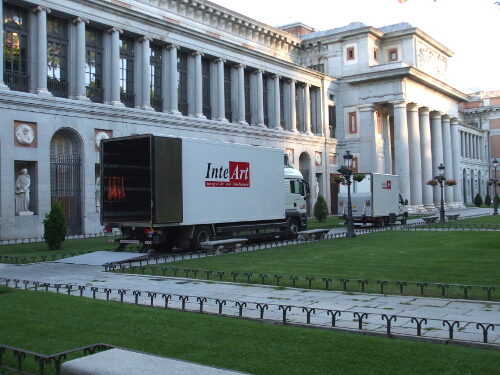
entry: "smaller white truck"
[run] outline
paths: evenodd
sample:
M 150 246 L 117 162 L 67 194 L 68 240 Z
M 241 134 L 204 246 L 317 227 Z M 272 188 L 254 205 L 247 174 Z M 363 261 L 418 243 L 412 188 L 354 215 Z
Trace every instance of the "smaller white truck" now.
M 351 198 L 352 212 L 354 223 L 360 223 L 364 224 L 371 223 L 375 226 L 385 226 L 400 221 L 404 226 L 408 218 L 407 201 L 398 192 L 398 175 L 370 173 L 365 175 L 365 178 L 361 182 L 354 181 L 351 187 Z M 338 205 L 341 218 L 346 219 L 347 215 L 347 185 L 340 185 L 340 189 L 338 199 Z

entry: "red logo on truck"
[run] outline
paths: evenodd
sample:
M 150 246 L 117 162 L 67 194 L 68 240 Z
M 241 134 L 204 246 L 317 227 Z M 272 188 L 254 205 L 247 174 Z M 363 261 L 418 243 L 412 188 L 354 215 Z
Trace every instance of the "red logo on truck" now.
M 205 187 L 250 187 L 250 166 L 248 162 L 241 162 L 229 161 L 229 167 L 219 166 L 215 166 L 211 163 L 207 163 L 207 170 L 205 178 Z
M 392 181 L 389 180 L 387 181 L 382 182 L 382 189 L 391 190 L 392 188 Z

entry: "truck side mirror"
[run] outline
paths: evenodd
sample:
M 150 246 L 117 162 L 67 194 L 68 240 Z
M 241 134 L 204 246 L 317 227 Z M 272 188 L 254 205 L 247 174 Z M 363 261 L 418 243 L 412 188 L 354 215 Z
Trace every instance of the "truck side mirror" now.
M 404 204 L 404 205 L 408 205 L 408 199 L 405 199 Z

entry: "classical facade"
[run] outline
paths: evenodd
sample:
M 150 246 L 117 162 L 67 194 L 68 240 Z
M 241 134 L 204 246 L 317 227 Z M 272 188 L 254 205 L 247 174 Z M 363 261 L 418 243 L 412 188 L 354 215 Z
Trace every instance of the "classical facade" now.
M 355 154 L 358 172 L 399 173 L 401 192 L 415 210 L 434 210 L 437 198 L 425 182 L 435 174 L 437 165 L 444 162 L 448 176 L 460 182 L 455 188 L 447 189 L 446 202 L 451 206 L 463 203 L 462 177 L 463 149 L 468 144 L 463 136 L 470 128 L 459 115 L 459 104 L 468 97 L 445 82 L 445 71 L 451 51 L 418 29 L 406 24 L 377 29 L 359 23 L 318 33 L 302 23 L 275 28 L 204 0 L 0 0 L 4 47 L 1 51 L 0 94 L 1 127 L 0 142 L 0 240 L 40 236 L 43 232 L 43 219 L 53 201 L 59 201 L 67 217 L 69 234 L 99 232 L 99 142 L 101 138 L 124 136 L 137 133 L 157 133 L 281 148 L 312 186 L 311 208 L 318 194 L 324 195 L 335 213 L 337 186 L 331 182 L 347 148 Z M 29 215 L 16 213 L 16 181 L 25 168 L 30 177 Z M 484 144 L 484 133 L 471 132 L 480 137 L 476 145 Z

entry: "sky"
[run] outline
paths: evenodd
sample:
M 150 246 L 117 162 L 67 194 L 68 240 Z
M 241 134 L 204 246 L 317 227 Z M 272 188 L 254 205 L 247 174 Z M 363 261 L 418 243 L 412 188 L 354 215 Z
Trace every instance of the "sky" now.
M 320 31 L 347 25 L 352 22 L 361 22 L 368 26 L 379 27 L 406 22 L 420 29 L 454 52 L 454 56 L 448 61 L 448 82 L 457 89 L 467 93 L 478 91 L 500 90 L 500 6 L 495 4 L 495 0 L 407 0 L 402 3 L 397 0 L 228 0 L 209 0 L 253 19 L 274 26 L 278 26 L 296 22 L 301 22 Z

